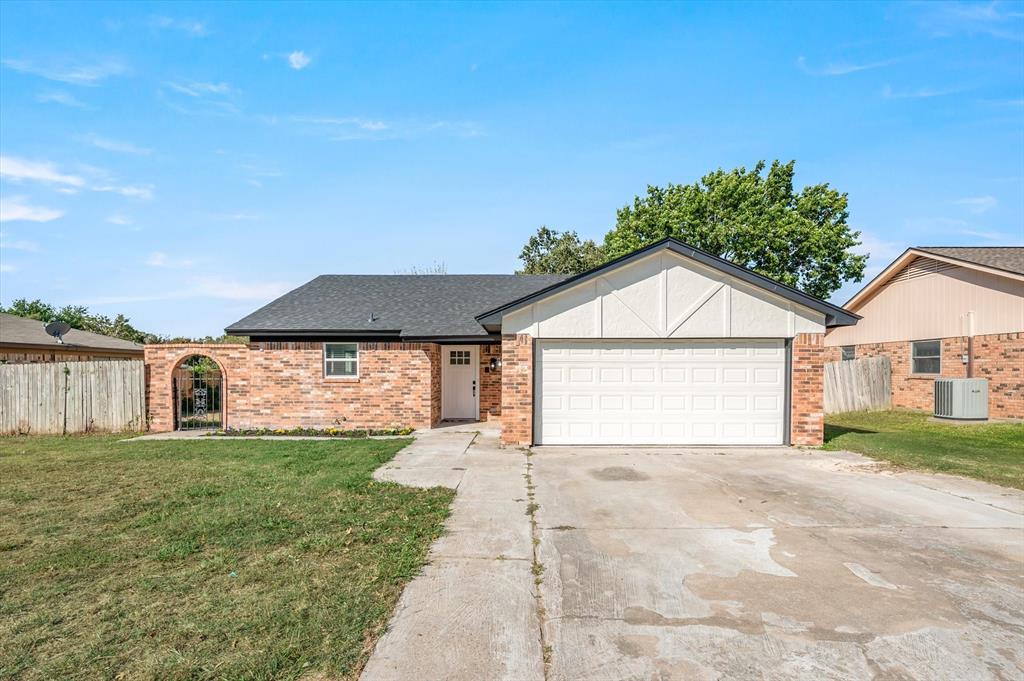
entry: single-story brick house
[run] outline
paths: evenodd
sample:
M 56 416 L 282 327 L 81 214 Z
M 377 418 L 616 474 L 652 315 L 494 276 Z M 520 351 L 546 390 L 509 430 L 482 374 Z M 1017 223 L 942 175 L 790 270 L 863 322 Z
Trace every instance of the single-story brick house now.
M 119 360 L 141 360 L 143 356 L 143 346 L 130 341 L 72 328 L 59 342 L 45 331 L 45 322 L 0 312 L 0 363 L 46 363 L 76 361 Z
M 933 386 L 935 377 L 976 377 L 989 379 L 989 412 L 995 418 L 1024 418 L 1024 247 L 918 247 L 908 249 L 844 305 L 864 318 L 855 326 L 828 329 L 825 340 L 829 361 L 887 355 L 892 363 L 892 403 L 896 407 L 930 411 L 933 407 Z
M 824 335 L 827 328 L 856 324 L 857 315 L 677 241 L 668 238 L 578 276 L 462 275 L 320 276 L 227 327 L 227 334 L 249 336 L 249 346 L 159 345 L 146 348 L 151 429 L 168 431 L 174 423 L 170 378 L 177 364 L 198 352 L 217 361 L 224 379 L 225 418 L 227 427 L 433 426 L 446 419 L 500 419 L 507 444 L 820 444 L 823 432 Z

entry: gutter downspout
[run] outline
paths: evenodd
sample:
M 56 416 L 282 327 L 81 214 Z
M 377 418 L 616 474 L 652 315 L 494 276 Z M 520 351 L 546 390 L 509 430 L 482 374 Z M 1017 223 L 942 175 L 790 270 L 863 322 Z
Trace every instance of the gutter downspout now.
M 967 330 L 968 340 L 967 349 L 968 357 L 966 371 L 967 378 L 974 378 L 974 345 L 973 341 L 974 333 L 974 318 L 973 311 L 967 311 Z

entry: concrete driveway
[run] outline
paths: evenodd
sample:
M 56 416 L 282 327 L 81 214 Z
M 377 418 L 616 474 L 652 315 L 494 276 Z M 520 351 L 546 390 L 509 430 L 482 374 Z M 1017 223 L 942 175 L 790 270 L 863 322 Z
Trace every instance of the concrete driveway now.
M 682 679 L 1024 679 L 1024 493 L 945 476 L 880 471 L 872 462 L 856 455 L 777 449 L 693 449 L 537 448 L 529 458 L 520 450 L 500 450 L 487 432 L 462 454 L 459 486 L 450 534 L 435 546 L 430 567 L 407 588 L 391 626 L 366 668 L 365 679 L 653 680 Z M 436 457 L 414 454 L 384 476 L 421 485 L 445 469 Z

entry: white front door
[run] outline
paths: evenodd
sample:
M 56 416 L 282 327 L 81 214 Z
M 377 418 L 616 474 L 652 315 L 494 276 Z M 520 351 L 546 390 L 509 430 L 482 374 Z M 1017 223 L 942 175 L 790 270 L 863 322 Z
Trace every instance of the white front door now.
M 466 419 L 477 420 L 479 413 L 479 347 L 474 344 L 464 346 L 442 346 L 442 419 Z
M 540 341 L 536 385 L 537 415 L 536 442 L 543 444 L 649 444 L 776 445 L 784 442 L 786 353 L 782 339 L 746 340 L 724 339 L 683 341 Z

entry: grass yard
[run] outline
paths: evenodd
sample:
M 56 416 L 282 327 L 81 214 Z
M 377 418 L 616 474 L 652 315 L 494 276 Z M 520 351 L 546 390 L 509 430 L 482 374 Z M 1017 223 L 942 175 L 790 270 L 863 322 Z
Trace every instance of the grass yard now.
M 442 489 L 422 490 L 372 481 L 370 473 L 409 442 L 405 440 L 318 441 L 214 440 L 120 443 L 114 436 L 0 438 L 0 679 L 354 679 L 386 624 L 404 584 L 418 573 L 430 543 L 440 535 L 454 492 Z
M 910 467 L 970 477 L 1005 486 L 1024 489 L 1024 424 L 999 423 L 962 425 L 943 424 L 932 421 L 927 413 L 907 411 L 880 411 L 827 415 L 825 429 L 825 449 L 853 451 L 903 467 Z

